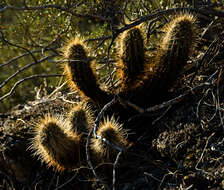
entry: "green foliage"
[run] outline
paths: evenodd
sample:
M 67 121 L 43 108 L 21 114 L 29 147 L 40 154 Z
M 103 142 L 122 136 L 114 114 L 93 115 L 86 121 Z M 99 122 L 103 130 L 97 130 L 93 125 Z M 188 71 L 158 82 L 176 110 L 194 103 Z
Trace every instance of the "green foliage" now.
M 26 50 L 33 51 L 39 51 L 33 54 L 37 61 L 44 57 L 53 54 L 49 50 L 45 51 L 43 48 L 47 47 L 56 38 L 58 34 L 62 33 L 68 23 L 68 16 L 64 13 L 58 10 L 48 9 L 49 10 L 35 11 L 22 11 L 6 10 L 0 14 L 0 24 L 3 28 L 2 32 L 6 41 L 24 48 L 18 48 L 4 41 L 0 41 L 1 55 L 5 55 L 0 57 L 0 64 L 3 64 L 16 57 L 29 52 Z M 39 87 L 43 83 L 43 79 L 26 82 L 22 85 L 18 87 L 14 95 L 10 98 L 4 100 L 2 105 L 0 111 L 4 111 L 19 103 L 25 102 L 27 100 L 31 100 L 35 94 L 34 88 L 35 86 Z M 9 92 L 15 82 L 21 79 L 31 75 L 45 73 L 58 73 L 61 71 L 57 65 L 55 66 L 50 63 L 45 61 L 45 62 L 36 65 L 20 73 L 15 77 L 12 78 L 7 85 L 4 86 L 0 91 L 1 96 Z M 14 73 L 26 65 L 35 62 L 31 55 L 27 55 L 13 62 L 9 65 L 0 68 L 1 75 L 0 76 L 1 83 Z M 57 39 L 49 48 L 57 49 L 60 45 L 62 39 Z M 14 2 L 10 1 L 7 5 L 19 7 L 22 7 L 22 5 Z M 48 85 L 56 85 L 58 80 L 51 80 L 47 79 Z M 34 1 L 29 4 L 35 5 Z
M 160 0 L 146 1 L 148 0 L 138 1 L 104 0 L 48 0 L 25 0 L 3 0 L 0 5 L 0 31 L 5 37 L 0 39 L 0 51 L 1 55 L 0 60 L 0 83 L 3 83 L 9 77 L 23 67 L 47 57 L 48 56 L 53 56 L 40 63 L 34 65 L 20 72 L 3 86 L 0 90 L 0 97 L 8 93 L 15 83 L 24 78 L 36 74 L 44 74 L 61 73 L 60 60 L 64 58 L 60 57 L 61 49 L 69 39 L 80 34 L 88 41 L 88 45 L 92 48 L 90 55 L 98 60 L 105 60 L 107 55 L 107 50 L 111 42 L 111 37 L 106 40 L 87 40 L 90 39 L 101 38 L 107 36 L 111 36 L 114 31 L 132 22 L 141 17 L 157 11 L 175 7 L 185 7 L 189 6 L 188 1 L 168 1 Z M 9 97 L 1 101 L 0 112 L 8 110 L 18 103 L 23 103 L 27 100 L 34 99 L 35 93 L 35 87 L 39 88 L 43 83 L 43 77 L 36 80 L 28 80 L 17 87 L 13 94 Z M 154 31 L 150 34 L 150 40 L 146 47 L 147 49 L 156 47 L 158 39 L 160 36 L 160 29 L 167 21 L 167 17 L 163 16 L 151 24 L 147 22 L 149 32 Z M 108 73 L 108 67 L 104 66 L 100 71 L 96 70 L 99 77 L 105 77 Z M 58 84 L 59 78 L 48 78 L 46 80 L 49 86 L 54 86 Z M 116 59 L 115 42 L 110 51 L 110 58 Z M 101 64 L 97 64 L 96 69 L 103 66 Z M 25 55 L 13 61 L 12 60 L 24 54 Z M 114 67 L 110 67 L 110 71 L 114 69 Z M 12 62 L 5 66 L 1 65 Z M 28 52 L 33 52 L 32 56 Z M 109 81 L 105 78 L 104 82 Z

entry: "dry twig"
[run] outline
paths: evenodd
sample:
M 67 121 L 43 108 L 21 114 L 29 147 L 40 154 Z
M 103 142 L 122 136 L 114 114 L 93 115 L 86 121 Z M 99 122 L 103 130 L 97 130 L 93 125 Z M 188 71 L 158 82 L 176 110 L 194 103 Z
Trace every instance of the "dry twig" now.
M 9 92 L 1 97 L 0 96 L 0 101 L 1 101 L 9 96 L 13 93 L 17 86 L 26 81 L 26 80 L 30 80 L 36 78 L 40 78 L 55 77 L 60 77 L 64 75 L 60 74 L 40 74 L 42 75 L 35 74 L 37 75 L 33 75 L 22 79 L 16 82 Z
M 113 165 L 113 185 L 112 183 L 113 190 L 116 190 L 116 171 L 117 165 L 119 161 L 120 155 L 121 157 L 122 152 L 119 152 L 117 155 L 116 159 Z

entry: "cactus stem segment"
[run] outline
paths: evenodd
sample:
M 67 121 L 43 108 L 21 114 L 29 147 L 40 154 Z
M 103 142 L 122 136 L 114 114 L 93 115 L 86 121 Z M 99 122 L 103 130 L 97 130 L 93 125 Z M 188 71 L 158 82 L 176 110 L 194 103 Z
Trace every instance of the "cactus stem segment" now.
M 38 156 L 41 161 L 45 163 L 50 167 L 51 165 L 57 171 L 61 172 L 67 169 L 71 169 L 75 168 L 80 165 L 81 160 L 80 155 L 80 136 L 76 133 L 68 131 L 68 123 L 64 122 L 53 116 L 47 115 L 37 126 L 35 130 L 35 136 L 32 140 L 32 144 L 30 148 L 34 151 L 34 155 Z
M 93 63 L 88 56 L 87 52 L 87 48 L 84 43 L 80 39 L 76 38 L 72 40 L 64 47 L 63 52 L 63 54 L 64 58 L 69 61 L 65 64 L 63 64 L 64 72 L 69 83 L 71 90 L 77 90 L 82 97 L 87 100 L 89 100 L 93 102 L 97 105 L 102 105 L 106 102 L 105 97 L 108 97 L 107 93 L 102 90 L 97 82 L 94 65 Z

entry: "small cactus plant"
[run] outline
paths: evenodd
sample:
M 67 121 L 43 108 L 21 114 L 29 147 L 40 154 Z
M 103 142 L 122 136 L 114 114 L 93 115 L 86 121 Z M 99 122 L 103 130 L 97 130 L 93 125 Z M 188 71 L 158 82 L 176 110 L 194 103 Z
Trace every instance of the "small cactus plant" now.
M 124 32 L 119 38 L 118 69 L 117 73 L 120 84 L 116 93 L 124 99 L 128 98 L 132 102 L 141 106 L 155 103 L 162 98 L 163 98 L 167 91 L 173 84 L 186 63 L 189 56 L 193 52 L 198 36 L 198 30 L 196 24 L 195 25 L 196 20 L 193 16 L 187 13 L 183 13 L 174 17 L 173 20 L 164 27 L 164 35 L 160 41 L 157 49 L 153 52 L 153 56 L 149 57 L 145 50 L 145 37 L 143 32 L 139 27 L 135 27 Z M 75 39 L 70 42 L 66 47 L 64 51 L 64 57 L 69 60 L 67 64 L 65 64 L 64 69 L 71 87 L 72 88 L 78 90 L 83 99 L 88 98 L 92 100 L 95 104 L 102 108 L 105 104 L 107 102 L 112 99 L 113 95 L 101 89 L 97 82 L 97 78 L 94 72 L 94 68 L 88 58 L 87 49 L 82 41 Z
M 117 95 L 138 105 L 144 107 L 154 103 L 163 96 L 176 80 L 194 49 L 198 38 L 198 30 L 196 24 L 196 19 L 191 15 L 187 13 L 183 13 L 174 17 L 173 20 L 164 27 L 164 34 L 160 41 L 157 49 L 153 52 L 153 56 L 149 57 L 145 50 L 145 39 L 144 34 L 138 26 L 125 32 L 119 39 L 119 45 L 118 62 L 119 68 L 117 72 L 120 83 L 116 92 Z M 80 159 L 83 155 L 81 148 L 86 141 L 81 138 L 83 133 L 89 132 L 93 125 L 94 115 L 87 105 L 87 101 L 93 103 L 96 113 L 108 102 L 111 100 L 114 95 L 101 89 L 94 71 L 93 61 L 89 60 L 87 48 L 81 39 L 75 38 L 64 47 L 63 54 L 64 58 L 68 60 L 63 66 L 65 74 L 70 86 L 71 90 L 77 90 L 82 98 L 83 103 L 71 108 L 65 123 L 57 121 L 55 118 L 48 116 L 38 124 L 33 141 L 32 147 L 43 162 L 46 162 L 49 166 L 53 166 L 58 170 L 70 169 L 80 165 Z M 113 144 L 125 150 L 132 144 L 128 142 L 126 132 L 114 117 L 105 117 L 104 121 L 100 123 L 96 134 L 102 138 L 91 138 L 91 145 L 92 153 L 96 159 L 106 161 L 114 161 L 118 151 L 107 145 L 102 139 L 104 138 Z M 130 110 L 119 109 L 123 107 L 118 103 L 112 106 L 112 109 L 122 115 L 128 115 Z

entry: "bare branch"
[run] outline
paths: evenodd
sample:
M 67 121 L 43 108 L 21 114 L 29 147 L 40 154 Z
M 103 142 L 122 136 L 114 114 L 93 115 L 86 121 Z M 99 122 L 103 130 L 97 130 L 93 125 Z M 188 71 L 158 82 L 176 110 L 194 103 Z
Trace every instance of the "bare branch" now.
M 147 172 L 144 172 L 144 175 L 148 176 L 155 180 L 156 181 L 161 183 L 163 181 L 159 179 L 152 174 Z M 167 185 L 172 186 L 177 186 L 177 184 L 171 183 L 167 183 Z
M 54 8 L 61 10 L 66 11 L 66 9 L 58 5 L 52 4 L 48 4 L 50 5 L 33 6 L 16 7 L 14 6 L 6 6 L 0 9 L 0 12 L 3 12 L 7 10 L 14 10 L 18 11 L 31 10 L 41 10 L 45 9 Z
M 208 14 L 208 9 L 207 11 L 206 8 L 197 9 L 191 8 L 186 8 L 181 7 L 177 8 L 173 8 L 165 10 L 158 11 L 152 14 L 149 14 L 145 16 L 143 16 L 138 19 L 130 24 L 127 25 L 117 30 L 116 30 L 114 35 L 110 35 L 102 37 L 91 39 L 84 40 L 87 42 L 88 41 L 97 41 L 101 40 L 104 41 L 113 38 L 114 36 L 116 37 L 121 33 L 144 22 L 155 19 L 156 18 L 160 17 L 164 15 L 170 15 L 175 14 L 179 12 L 193 12 L 202 14 L 206 15 Z M 220 14 L 215 12 L 216 11 L 211 11 L 213 12 L 209 12 L 211 15 L 215 16 L 219 15 L 220 17 Z M 224 12 L 222 16 L 223 18 L 224 16 Z
M 122 153 L 120 151 L 117 155 L 116 159 L 113 165 L 113 185 L 112 183 L 113 190 L 116 190 L 116 170 L 119 160 L 120 157 Z
M 75 173 L 75 175 L 67 181 L 55 189 L 56 190 L 58 190 L 62 188 L 68 184 L 74 179 L 76 178 L 78 173 Z
M 109 190 L 110 189 L 108 185 L 98 176 L 92 164 L 90 157 L 90 140 L 94 130 L 94 127 L 89 133 L 87 139 L 86 146 L 86 150 L 87 162 L 94 175 L 105 188 L 105 189 Z
M 60 77 L 64 75 L 60 74 L 40 74 L 42 75 L 37 74 L 35 75 L 33 75 L 22 79 L 16 82 L 12 88 L 11 88 L 10 92 L 9 92 L 1 97 L 0 96 L 0 101 L 1 101 L 9 96 L 13 93 L 17 86 L 26 81 L 29 80 L 36 78 L 41 78 L 56 77 Z
M 4 42 L 10 45 L 24 50 L 28 52 L 36 63 L 37 61 L 36 57 L 32 54 L 32 52 L 26 48 L 23 47 L 12 43 L 8 41 L 4 38 L 4 35 L 2 31 L 0 31 L 1 37 Z
M 121 153 L 119 154 L 118 154 L 117 158 L 114 164 L 115 169 L 120 155 L 123 151 L 122 148 L 115 145 L 111 143 L 106 139 L 98 135 L 97 134 L 96 132 L 100 122 L 102 120 L 104 112 L 112 105 L 118 100 L 114 98 L 103 107 L 99 113 L 95 121 L 94 126 L 90 132 L 89 133 L 87 138 L 86 147 L 86 152 L 88 165 L 89 165 L 94 175 L 99 181 L 99 182 L 103 184 L 106 189 L 111 189 L 105 183 L 97 174 L 94 168 L 90 159 L 90 139 L 93 134 L 94 134 L 95 138 L 100 138 L 103 142 L 119 151 Z
M 9 60 L 5 63 L 0 65 L 0 68 L 8 65 L 19 59 L 28 55 L 30 55 L 30 53 L 28 52 L 23 54 L 22 54 L 13 58 Z M 43 51 L 41 50 L 35 50 L 30 52 L 33 54 L 34 53 L 38 53 Z M 52 49 L 46 48 L 45 51 L 49 51 Z
M 18 70 L 4 81 L 2 84 L 1 82 L 0 89 L 7 84 L 10 80 L 23 71 L 31 67 L 32 66 L 36 65 L 45 61 L 56 56 L 56 54 L 55 54 L 45 57 L 38 61 L 30 64 L 28 64 Z
M 154 106 L 146 109 L 146 112 L 153 112 L 159 110 L 163 108 L 168 107 L 171 105 L 173 105 L 179 103 L 181 101 L 188 95 L 194 91 L 201 89 L 207 88 L 213 86 L 213 84 L 206 82 L 207 83 L 203 83 L 191 89 L 190 89 L 184 93 L 175 98 L 161 104 L 157 105 Z
M 6 10 L 23 11 L 41 10 L 48 9 L 52 9 L 52 8 L 56 9 L 72 14 L 73 16 L 82 17 L 92 18 L 104 21 L 112 21 L 112 19 L 110 18 L 105 18 L 101 16 L 97 15 L 89 14 L 81 14 L 73 12 L 73 10 L 71 10 L 68 8 L 63 7 L 59 5 L 53 4 L 46 4 L 48 5 L 34 6 L 25 6 L 21 7 L 11 6 L 6 6 L 0 9 L 0 13 L 6 11 Z
M 215 133 L 213 133 L 207 138 L 205 146 L 198 161 L 195 167 L 196 170 L 199 170 L 205 172 L 206 173 L 208 173 L 203 170 L 198 168 L 199 163 L 202 161 L 203 157 L 204 154 L 209 142 L 213 135 L 214 137 Z
M 196 70 L 194 74 L 191 79 L 190 83 L 191 85 L 195 77 L 198 73 L 200 68 L 206 63 L 208 64 L 206 65 L 210 65 L 210 64 L 216 57 L 219 53 L 224 39 L 224 33 L 222 33 L 219 38 L 214 39 L 211 44 L 210 44 L 208 48 L 201 59 L 200 60 Z

